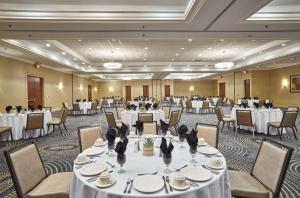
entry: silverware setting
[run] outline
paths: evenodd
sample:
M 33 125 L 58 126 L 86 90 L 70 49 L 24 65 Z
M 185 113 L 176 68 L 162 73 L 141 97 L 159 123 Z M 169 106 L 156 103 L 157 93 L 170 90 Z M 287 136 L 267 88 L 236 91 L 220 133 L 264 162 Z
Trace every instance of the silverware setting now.
M 173 192 L 173 188 L 171 187 L 170 182 L 169 176 L 166 176 L 166 182 L 167 182 L 169 186 L 170 192 Z
M 185 165 L 179 168 L 175 168 L 176 171 L 179 171 L 184 168 L 188 166 L 189 165 Z
M 164 181 L 164 186 L 166 194 L 170 193 L 169 192 L 167 188 L 166 181 L 165 177 L 163 175 L 162 178 Z
M 113 167 L 114 169 L 115 165 L 110 163 L 111 162 L 106 161 L 107 164 L 111 166 L 112 169 Z
M 130 194 L 133 186 L 133 178 L 131 178 L 130 186 L 128 192 L 126 193 Z
M 129 177 L 126 182 L 126 186 L 123 192 L 124 193 L 126 193 L 129 183 L 130 185 L 131 179 Z
M 219 172 L 215 170 L 210 168 L 203 164 L 202 166 L 201 164 L 202 167 L 208 170 L 212 173 L 218 175 L 219 173 Z
M 159 172 L 157 170 L 156 172 L 144 173 L 140 173 L 136 174 L 139 176 L 148 175 L 155 175 Z
M 88 164 L 91 164 L 97 162 L 95 160 L 91 160 L 87 163 L 82 165 L 78 165 L 74 168 L 76 169 L 79 169 Z
M 190 182 L 191 186 L 196 187 L 200 186 L 195 182 L 191 180 L 186 178 L 189 182 Z

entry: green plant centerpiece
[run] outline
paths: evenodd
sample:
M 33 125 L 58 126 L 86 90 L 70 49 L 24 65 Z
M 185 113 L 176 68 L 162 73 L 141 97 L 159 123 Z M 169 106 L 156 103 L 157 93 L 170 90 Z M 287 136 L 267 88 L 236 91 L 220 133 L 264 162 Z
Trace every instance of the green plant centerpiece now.
M 153 139 L 149 138 L 148 137 L 144 143 L 143 148 L 143 154 L 146 156 L 153 156 L 154 154 L 154 143 Z

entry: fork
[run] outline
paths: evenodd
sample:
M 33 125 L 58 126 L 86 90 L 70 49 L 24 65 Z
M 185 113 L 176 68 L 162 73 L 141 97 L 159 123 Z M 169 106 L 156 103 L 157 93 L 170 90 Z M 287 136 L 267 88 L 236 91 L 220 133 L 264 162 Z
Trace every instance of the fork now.
M 179 171 L 184 168 L 188 166 L 189 165 L 185 165 L 179 168 L 175 168 L 176 171 Z
M 126 184 L 126 186 L 123 192 L 124 193 L 126 193 L 128 185 L 130 184 L 131 180 L 132 179 L 128 178 Z
M 130 184 L 131 182 L 129 189 L 127 193 L 129 193 L 127 194 L 131 193 L 131 190 L 133 186 L 133 178 L 131 178 Z
M 75 167 L 75 169 L 79 169 L 83 167 L 85 165 L 87 164 L 84 164 L 84 165 L 80 165 Z M 87 163 L 88 164 L 95 163 L 95 161 L 91 160 Z
M 139 176 L 148 175 L 155 175 L 159 172 L 157 170 L 156 172 L 148 173 L 140 173 L 136 174 Z
M 170 182 L 169 176 L 166 176 L 166 181 L 169 185 L 169 188 L 171 192 L 173 192 L 173 188 L 171 187 Z
M 114 169 L 115 165 L 110 163 L 110 162 L 107 161 L 105 162 L 111 166 L 112 169 L 113 167 Z
M 202 164 L 201 166 L 206 169 L 210 171 L 212 173 L 217 175 L 220 173 L 218 171 L 214 170 L 211 169 L 206 166 L 207 165 Z

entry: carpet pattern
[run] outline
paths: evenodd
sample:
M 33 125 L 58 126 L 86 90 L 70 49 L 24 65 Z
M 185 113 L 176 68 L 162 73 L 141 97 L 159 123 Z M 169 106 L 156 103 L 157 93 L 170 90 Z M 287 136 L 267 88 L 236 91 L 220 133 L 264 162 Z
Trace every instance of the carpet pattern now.
M 107 125 L 105 117 L 103 113 L 95 115 L 83 116 L 68 116 L 67 123 L 68 132 L 63 131 L 63 135 L 56 131 L 46 136 L 28 140 L 22 140 L 10 142 L 0 142 L 0 196 L 11 198 L 17 197 L 16 196 L 11 178 L 4 158 L 3 151 L 32 142 L 32 141 L 36 142 L 41 154 L 42 159 L 46 168 L 48 174 L 52 174 L 57 172 L 70 171 L 72 170 L 73 162 L 79 152 L 79 149 L 77 133 L 77 127 L 91 125 L 101 125 L 103 131 L 107 131 Z M 252 136 L 252 132 L 243 131 L 235 137 L 233 129 L 228 130 L 224 128 L 224 131 L 219 136 L 219 149 L 225 157 L 229 168 L 250 172 L 254 162 L 260 144 L 260 140 L 265 136 L 260 134 L 256 134 L 255 139 L 251 139 Z M 284 135 L 281 142 L 277 136 L 272 136 L 271 139 L 275 140 L 294 148 L 294 150 L 287 174 L 282 188 L 280 197 L 288 197 L 295 198 L 300 197 L 300 141 L 294 139 L 293 135 L 290 131 Z M 199 114 L 183 113 L 180 124 L 186 124 L 191 130 L 198 122 L 216 124 L 217 122 L 217 117 L 213 114 Z M 297 119 L 297 127 L 300 131 L 300 118 Z M 225 108 L 225 113 L 229 113 L 229 108 Z M 297 134 L 300 139 L 299 132 Z

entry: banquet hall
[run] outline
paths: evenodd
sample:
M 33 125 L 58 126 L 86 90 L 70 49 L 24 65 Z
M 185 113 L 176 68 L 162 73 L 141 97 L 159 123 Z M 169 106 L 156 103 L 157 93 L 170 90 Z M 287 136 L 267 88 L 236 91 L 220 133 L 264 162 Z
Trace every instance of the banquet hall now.
M 300 197 L 300 133 L 300 13 L 300 0 L 294 0 L 119 0 L 43 0 L 20 1 L 16 0 L 0 0 L 0 198 L 117 198 L 155 197 L 182 198 L 269 198 L 289 198 Z

